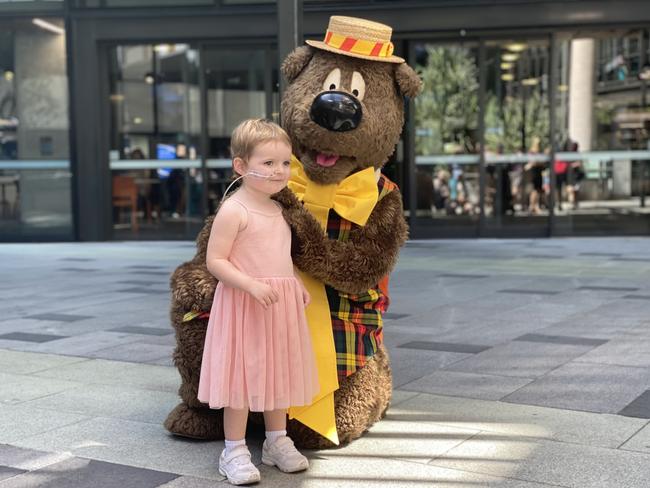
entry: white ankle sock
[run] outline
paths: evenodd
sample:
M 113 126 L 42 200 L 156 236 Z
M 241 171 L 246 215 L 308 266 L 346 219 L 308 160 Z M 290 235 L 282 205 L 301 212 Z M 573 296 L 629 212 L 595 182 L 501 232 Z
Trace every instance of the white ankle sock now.
M 244 439 L 232 441 L 226 439 L 225 442 L 225 448 L 226 454 L 230 453 L 235 447 L 243 445 L 244 447 L 246 444 L 246 440 Z
M 269 445 L 274 443 L 277 439 L 283 436 L 286 436 L 287 432 L 286 430 L 280 430 L 276 431 L 267 431 L 265 432 L 267 441 L 268 441 Z

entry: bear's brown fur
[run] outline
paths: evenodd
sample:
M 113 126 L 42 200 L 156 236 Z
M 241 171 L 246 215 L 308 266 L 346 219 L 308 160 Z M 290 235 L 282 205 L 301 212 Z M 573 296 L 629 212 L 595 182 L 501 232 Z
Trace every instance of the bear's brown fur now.
M 403 96 L 416 96 L 422 83 L 409 65 L 371 61 L 328 52 L 305 46 L 295 49 L 283 63 L 282 71 L 290 84 L 283 97 L 282 112 L 283 126 L 291 137 L 294 152 L 303 164 L 307 177 L 320 184 L 338 183 L 351 174 L 372 165 L 378 169 L 388 161 L 401 134 L 403 123 Z M 342 293 L 359 293 L 368 290 L 393 269 L 400 248 L 407 238 L 407 227 L 403 218 L 402 201 L 398 191 L 391 191 L 377 203 L 364 227 L 354 225 L 346 241 L 333 240 L 324 235 L 318 223 L 289 190 L 285 189 L 274 197 L 284 206 L 284 214 L 292 229 L 294 262 L 301 270 Z M 216 280 L 209 274 L 205 265 L 206 249 L 212 220 L 210 216 L 197 239 L 197 254 L 192 260 L 180 266 L 172 276 L 172 320 L 176 330 L 177 344 L 174 360 L 182 379 L 180 394 L 182 401 L 168 416 L 164 426 L 174 434 L 201 439 L 223 439 L 223 419 L 221 411 L 212 411 L 196 400 L 201 359 L 207 319 L 196 319 L 187 323 L 181 323 L 184 313 L 193 310 L 207 311 L 211 306 Z M 341 446 L 358 437 L 384 415 L 391 399 L 392 383 L 388 354 L 383 344 L 365 366 L 343 380 L 334 395 L 336 424 Z M 360 73 L 365 83 L 365 94 L 360 101 L 364 116 L 356 129 L 343 132 L 329 131 L 310 120 L 310 107 L 315 97 L 325 90 L 322 83 L 335 67 L 341 71 L 339 91 L 353 93 L 350 86 L 353 71 Z M 288 423 L 289 434 L 299 447 L 318 448 L 333 447 L 332 443 L 295 420 Z M 331 167 L 322 167 L 315 163 L 315 152 L 339 155 L 339 160 Z

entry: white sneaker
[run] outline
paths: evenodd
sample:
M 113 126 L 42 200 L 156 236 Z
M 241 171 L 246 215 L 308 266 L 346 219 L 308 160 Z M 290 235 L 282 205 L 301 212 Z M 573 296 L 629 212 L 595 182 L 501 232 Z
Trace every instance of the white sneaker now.
M 262 461 L 265 465 L 276 466 L 282 471 L 286 473 L 298 472 L 308 469 L 309 465 L 308 459 L 304 456 L 296 449 L 292 440 L 286 436 L 282 436 L 270 445 L 267 439 L 263 442 L 262 457 Z
M 229 482 L 234 485 L 240 485 L 254 483 L 260 481 L 260 471 L 255 467 L 251 461 L 251 455 L 248 449 L 245 445 L 235 446 L 226 457 L 226 449 L 223 450 L 219 459 L 219 466 L 218 470 L 221 475 L 226 476 Z

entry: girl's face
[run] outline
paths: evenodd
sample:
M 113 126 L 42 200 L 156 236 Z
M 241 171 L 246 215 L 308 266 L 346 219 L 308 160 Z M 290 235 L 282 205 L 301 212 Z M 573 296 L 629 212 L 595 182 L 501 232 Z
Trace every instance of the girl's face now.
M 256 146 L 247 162 L 239 158 L 235 158 L 234 165 L 237 172 L 244 175 L 249 174 L 243 178 L 243 184 L 248 188 L 270 195 L 281 191 L 287 184 L 290 174 L 291 147 L 282 141 L 267 141 Z

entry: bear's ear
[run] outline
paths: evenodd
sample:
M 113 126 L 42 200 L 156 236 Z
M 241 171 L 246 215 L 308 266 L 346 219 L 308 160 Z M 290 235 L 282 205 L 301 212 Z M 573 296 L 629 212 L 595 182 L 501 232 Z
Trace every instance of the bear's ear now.
M 411 98 L 416 96 L 422 89 L 422 81 L 416 72 L 406 63 L 401 63 L 396 65 L 395 72 L 395 78 L 401 94 Z
M 302 46 L 295 49 L 286 57 L 281 66 L 281 71 L 289 83 L 293 82 L 304 68 L 307 66 L 313 55 L 313 49 L 308 46 Z

